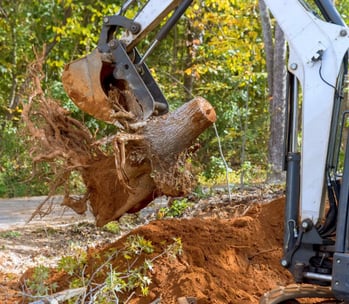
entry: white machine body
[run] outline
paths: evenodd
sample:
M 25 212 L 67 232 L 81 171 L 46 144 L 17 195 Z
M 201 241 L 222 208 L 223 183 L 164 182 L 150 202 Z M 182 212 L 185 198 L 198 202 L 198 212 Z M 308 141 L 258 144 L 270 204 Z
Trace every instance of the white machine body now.
M 300 197 L 300 212 L 301 220 L 310 219 L 316 224 L 322 212 L 324 186 L 325 182 L 324 178 L 333 104 L 332 100 L 335 93 L 335 86 L 341 63 L 345 54 L 349 47 L 349 28 L 328 23 L 323 21 L 310 12 L 296 0 L 266 0 L 267 5 L 277 20 L 285 35 L 289 46 L 289 58 L 288 65 L 289 71 L 295 75 L 301 84 L 303 95 L 302 101 L 301 152 Z

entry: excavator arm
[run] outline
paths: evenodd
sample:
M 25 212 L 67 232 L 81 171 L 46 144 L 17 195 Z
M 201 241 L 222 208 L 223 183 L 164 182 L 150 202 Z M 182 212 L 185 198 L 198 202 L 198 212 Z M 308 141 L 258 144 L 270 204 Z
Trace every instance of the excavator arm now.
M 90 54 L 67 65 L 62 76 L 62 82 L 67 93 L 79 108 L 98 119 L 111 123 L 117 124 L 120 116 L 118 112 L 122 111 L 129 113 L 134 122 L 145 120 L 153 115 L 160 115 L 168 112 L 168 104 L 160 89 L 151 74 L 145 63 L 146 58 L 176 23 L 193 0 L 176 0 L 148 1 L 138 14 L 132 20 L 124 16 L 127 9 L 136 1 L 130 0 L 125 2 L 118 14 L 104 17 L 102 28 L 97 48 Z M 157 27 L 172 11 L 172 14 L 158 32 L 153 42 L 142 57 L 135 47 L 143 38 Z M 120 102 L 111 100 L 109 93 L 111 89 L 116 89 L 130 93 L 135 98 L 129 99 L 125 98 Z

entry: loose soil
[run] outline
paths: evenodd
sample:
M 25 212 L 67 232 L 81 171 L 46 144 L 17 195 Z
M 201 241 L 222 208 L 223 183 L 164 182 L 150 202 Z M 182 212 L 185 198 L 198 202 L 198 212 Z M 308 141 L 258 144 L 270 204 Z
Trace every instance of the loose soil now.
M 20 230 L 16 238 L 15 230 L 11 230 L 13 237 L 9 234 L 6 239 L 2 236 L 2 249 L 0 253 L 0 303 L 25 303 L 21 290 L 22 286 L 19 282 L 29 275 L 30 270 L 23 274 L 26 266 L 34 266 L 29 263 L 21 263 L 28 257 L 27 261 L 36 264 L 41 261 L 46 266 L 53 265 L 61 255 L 69 254 L 73 247 L 85 248 L 90 253 L 86 272 L 91 271 L 97 267 L 95 256 L 121 248 L 129 235 L 139 235 L 152 242 L 156 251 L 151 255 L 158 255 L 163 249 L 164 245 L 173 242 L 173 238 L 180 238 L 183 245 L 183 253 L 175 259 L 165 256 L 155 261 L 153 271 L 149 274 L 152 280 L 148 297 L 135 294 L 128 303 L 137 304 L 155 303 L 176 304 L 179 297 L 195 297 L 198 304 L 257 303 L 264 292 L 276 287 L 292 283 L 292 279 L 288 272 L 280 266 L 283 231 L 283 218 L 284 200 L 282 196 L 267 202 L 261 198 L 257 202 L 252 199 L 248 202 L 241 200 L 228 202 L 221 196 L 216 196 L 215 199 L 201 201 L 182 218 L 157 220 L 153 215 L 146 220 L 147 224 L 142 224 L 126 233 L 128 223 L 139 220 L 129 215 L 121 220 L 121 237 L 96 227 L 91 223 L 80 223 L 59 229 L 41 228 L 34 231 Z M 63 289 L 67 288 L 67 273 L 55 272 L 50 281 L 55 281 Z M 110 262 L 115 266 L 123 263 L 121 257 Z M 15 255 L 18 263 L 12 259 Z M 41 247 L 40 240 L 44 240 Z

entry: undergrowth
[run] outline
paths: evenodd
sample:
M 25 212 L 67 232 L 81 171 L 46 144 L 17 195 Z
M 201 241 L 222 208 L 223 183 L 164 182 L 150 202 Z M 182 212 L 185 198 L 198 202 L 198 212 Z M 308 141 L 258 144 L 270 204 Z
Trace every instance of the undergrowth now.
M 97 251 L 89 256 L 83 250 L 74 256 L 67 256 L 61 258 L 55 271 L 69 276 L 69 290 L 80 288 L 81 293 L 66 299 L 68 304 L 85 303 L 95 304 L 118 303 L 127 303 L 133 296 L 147 296 L 150 292 L 149 287 L 152 282 L 151 275 L 153 271 L 154 262 L 162 257 L 173 258 L 177 258 L 182 252 L 182 246 L 181 239 L 175 237 L 171 244 L 165 244 L 161 252 L 154 255 L 158 251 L 150 241 L 139 235 L 129 235 L 121 249 L 111 248 L 105 251 Z M 50 282 L 50 276 L 53 271 L 44 266 L 37 266 L 33 271 L 30 277 L 23 282 L 23 288 L 25 296 L 28 300 L 38 299 L 43 300 L 48 299 L 48 295 L 55 291 L 58 287 L 57 282 Z M 96 267 L 92 272 L 87 269 L 92 267 Z
M 187 198 L 184 198 L 180 199 L 175 199 L 169 207 L 163 207 L 158 210 L 157 214 L 157 218 L 160 219 L 167 217 L 171 218 L 175 217 L 179 217 L 189 208 L 194 205 L 194 203 L 189 201 L 188 200 Z
M 57 288 L 57 283 L 49 284 L 44 283 L 49 279 L 50 273 L 50 269 L 47 267 L 43 265 L 38 265 L 40 266 L 35 267 L 31 276 L 31 277 L 24 282 L 24 287 L 26 290 L 30 290 L 30 294 L 35 298 L 42 296 L 46 296 L 50 293 L 54 292 Z

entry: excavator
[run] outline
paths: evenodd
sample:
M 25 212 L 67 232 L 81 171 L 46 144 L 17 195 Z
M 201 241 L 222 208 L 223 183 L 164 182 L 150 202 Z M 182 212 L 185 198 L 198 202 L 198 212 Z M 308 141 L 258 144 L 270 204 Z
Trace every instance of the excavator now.
M 316 0 L 308 3 L 304 0 L 265 0 L 267 6 L 285 34 L 288 46 L 287 73 L 287 101 L 285 125 L 286 132 L 285 141 L 286 201 L 284 215 L 284 234 L 283 255 L 280 262 L 293 276 L 295 283 L 266 292 L 259 301 L 264 304 L 299 303 L 299 298 L 329 298 L 341 303 L 349 302 L 349 140 L 348 132 L 349 108 L 345 98 L 348 68 L 349 29 L 331 0 Z M 129 115 L 133 122 L 141 123 L 153 116 L 166 114 L 169 107 L 166 99 L 151 74 L 145 62 L 147 58 L 180 18 L 191 4 L 193 0 L 148 0 L 132 18 L 127 17 L 127 11 L 138 1 L 126 0 L 116 15 L 104 17 L 98 46 L 92 53 L 67 65 L 62 78 L 65 90 L 70 97 L 82 110 L 99 119 L 117 125 L 121 116 Z M 116 105 L 110 102 L 108 95 L 112 87 L 126 89 L 134 95 L 132 99 L 125 98 Z M 137 46 L 147 34 L 156 30 L 156 36 L 144 54 L 138 53 Z

